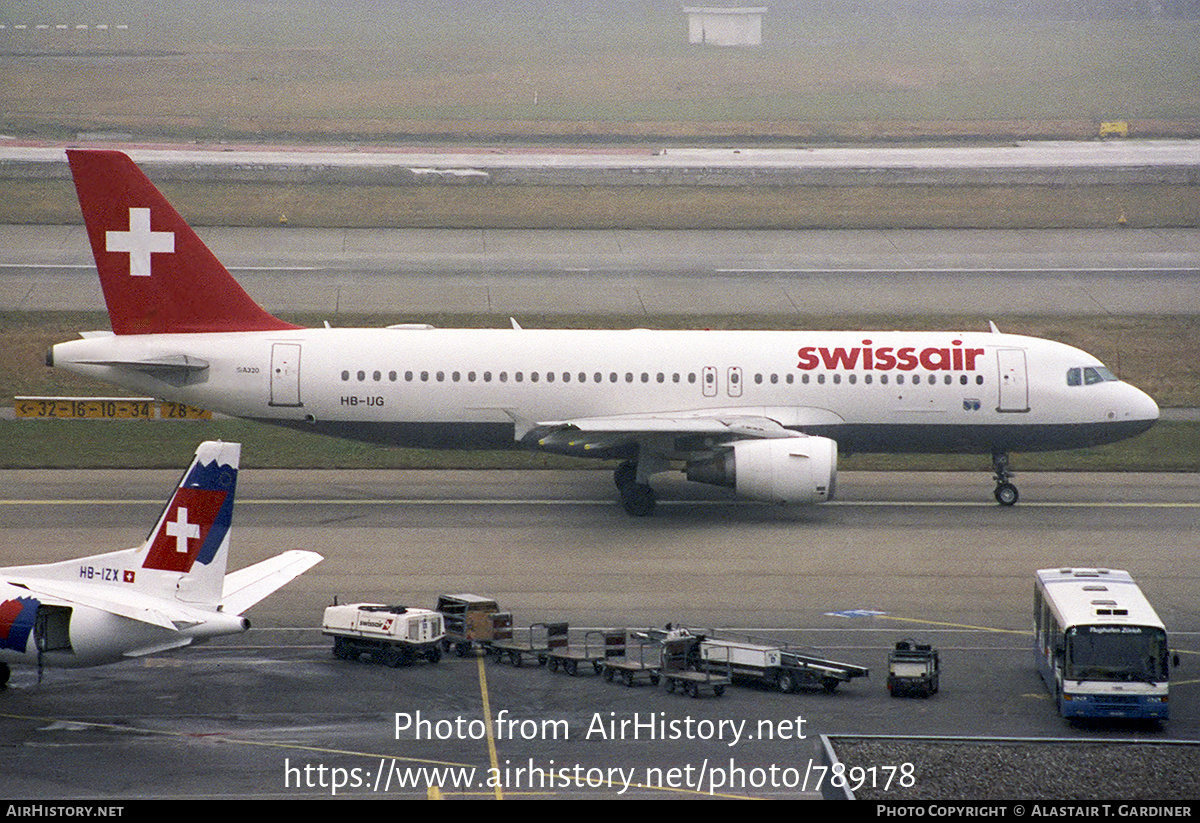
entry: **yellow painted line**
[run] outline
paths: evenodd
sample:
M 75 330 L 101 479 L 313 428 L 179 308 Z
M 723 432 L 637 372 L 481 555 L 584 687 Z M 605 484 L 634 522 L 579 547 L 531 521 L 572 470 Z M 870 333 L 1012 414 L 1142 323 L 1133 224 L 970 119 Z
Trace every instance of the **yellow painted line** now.
M 477 662 L 487 739 L 489 758 L 494 775 L 499 775 L 498 762 L 494 734 L 487 681 L 484 655 L 480 654 L 476 658 Z M 504 800 L 499 780 L 497 779 L 495 789 L 495 800 Z
M 954 623 L 902 617 L 887 615 L 874 615 L 880 619 L 926 625 L 931 625 L 976 631 L 1013 634 L 1025 636 L 1031 636 L 1031 632 L 1027 630 L 1014 630 Z
M 495 775 L 499 775 L 498 758 L 495 744 L 486 674 L 485 657 L 481 654 L 477 658 L 483 710 L 487 736 L 489 757 Z M 685 794 L 701 797 L 713 797 L 725 799 L 733 799 L 750 800 L 755 799 L 747 796 L 705 792 L 701 790 L 660 786 L 639 786 L 656 791 Z M 495 799 L 500 800 L 504 799 L 498 779 L 495 791 Z M 536 792 L 530 791 L 517 793 L 525 795 L 553 794 L 548 792 Z M 617 784 L 607 781 L 603 781 L 611 788 L 616 788 Z M 588 788 L 588 783 L 579 784 L 579 788 Z

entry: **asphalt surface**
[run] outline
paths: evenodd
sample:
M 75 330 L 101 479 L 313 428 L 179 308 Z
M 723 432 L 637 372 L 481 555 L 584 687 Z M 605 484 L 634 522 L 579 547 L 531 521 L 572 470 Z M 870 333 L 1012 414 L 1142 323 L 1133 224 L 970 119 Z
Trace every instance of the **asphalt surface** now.
M 198 232 L 253 297 L 272 311 L 325 313 L 333 323 L 342 312 L 384 313 L 411 320 L 445 312 L 526 316 L 542 314 L 616 315 L 691 314 L 761 315 L 914 314 L 1147 314 L 1192 315 L 1200 313 L 1200 229 L 1007 231 L 577 231 L 210 228 Z M 96 310 L 104 306 L 85 233 L 81 226 L 4 226 L 0 226 L 0 310 Z
M 437 168 L 540 168 L 554 170 L 573 168 L 613 169 L 626 167 L 646 169 L 723 168 L 835 168 L 860 167 L 881 170 L 929 169 L 936 170 L 1104 168 L 1194 166 L 1200 153 L 1200 140 L 1168 140 L 1062 141 L 1024 141 L 1006 145 L 776 148 L 678 148 L 652 149 L 639 147 L 551 148 L 512 148 L 438 147 L 431 149 L 369 147 L 360 149 L 258 146 L 154 146 L 105 143 L 96 147 L 123 149 L 138 163 L 191 164 L 218 167 L 276 165 L 306 168 L 317 166 L 386 166 Z M 63 146 L 23 145 L 14 140 L 0 149 L 0 161 L 20 163 L 60 161 L 65 157 Z
M 1021 503 L 1009 510 L 992 504 L 987 473 L 846 473 L 839 478 L 839 502 L 810 509 L 784 509 L 732 500 L 718 490 L 663 480 L 663 502 L 653 518 L 631 519 L 622 514 L 606 472 L 246 472 L 241 475 L 230 565 L 238 567 L 291 547 L 321 551 L 327 560 L 250 612 L 255 629 L 243 636 L 161 656 L 85 671 L 14 671 L 12 686 L 0 695 L 0 764 L 7 794 L 16 797 L 330 797 L 335 776 L 363 783 L 339 787 L 338 796 L 424 796 L 424 789 L 398 787 L 406 767 L 476 768 L 470 787 L 447 795 L 495 797 L 482 775 L 495 762 L 505 797 L 614 797 L 620 776 L 632 768 L 637 784 L 620 796 L 813 797 L 818 735 L 970 735 L 1102 741 L 1140 763 L 1143 742 L 1200 741 L 1200 613 L 1196 547 L 1200 541 L 1200 475 L 1023 473 Z M 490 593 L 515 613 L 517 625 L 564 618 L 575 628 L 680 624 L 742 631 L 808 646 L 825 656 L 871 667 L 871 676 L 842 685 L 835 693 L 782 694 L 762 688 L 734 688 L 719 698 L 686 699 L 646 685 L 628 688 L 595 678 L 486 663 L 457 658 L 400 670 L 334 660 L 315 627 L 332 596 L 429 606 L 440 592 Z M 1063 564 L 1130 569 L 1162 616 L 1183 664 L 1173 677 L 1171 721 L 1162 729 L 1133 724 L 1070 725 L 1059 719 L 1033 668 L 1029 634 L 1033 570 Z M 0 502 L 0 555 L 9 563 L 56 560 L 140 543 L 177 476 L 176 472 L 70 472 L 14 471 Z M 943 653 L 941 692 L 928 700 L 890 699 L 883 686 L 887 648 L 906 635 L 934 644 Z M 917 758 L 887 765 L 921 783 L 925 796 L 963 797 L 938 783 L 933 765 Z M 675 740 L 606 732 L 610 720 L 675 721 Z M 522 721 L 490 754 L 486 740 L 471 736 L 483 714 Z M 581 768 L 587 786 L 530 784 L 531 768 Z M 1150 775 L 1150 754 L 1138 789 L 1173 798 L 1171 775 Z M 733 785 L 740 766 L 763 778 L 762 785 Z M 434 724 L 421 736 L 415 713 Z M 728 736 L 744 720 L 744 737 Z

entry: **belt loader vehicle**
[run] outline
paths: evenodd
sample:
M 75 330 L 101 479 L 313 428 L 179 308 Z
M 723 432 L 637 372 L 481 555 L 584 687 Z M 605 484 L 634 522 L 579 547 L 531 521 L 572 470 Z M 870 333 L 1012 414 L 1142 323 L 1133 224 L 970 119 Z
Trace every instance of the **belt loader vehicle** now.
M 322 634 L 334 638 L 333 654 L 339 659 L 355 660 L 366 654 L 372 661 L 392 667 L 410 664 L 421 657 L 434 664 L 441 659 L 441 644 L 445 634 L 442 614 L 435 611 L 394 605 L 360 603 L 329 606 L 324 612 Z
M 820 688 L 831 693 L 843 682 L 869 675 L 869 668 L 812 656 L 786 647 L 759 641 L 726 639 L 707 636 L 700 643 L 700 653 L 704 660 L 719 660 L 722 668 L 727 668 L 735 679 L 757 681 L 777 688 L 782 692 L 793 692 L 806 687 Z

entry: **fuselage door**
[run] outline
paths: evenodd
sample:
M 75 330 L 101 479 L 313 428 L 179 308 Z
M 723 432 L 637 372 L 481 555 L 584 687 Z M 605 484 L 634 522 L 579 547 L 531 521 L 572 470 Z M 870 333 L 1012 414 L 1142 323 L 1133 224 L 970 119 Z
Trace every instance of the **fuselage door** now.
M 296 343 L 274 343 L 272 347 L 271 362 L 271 406 L 301 406 L 300 387 L 300 361 L 301 345 Z
M 997 349 L 997 355 L 999 382 L 999 404 L 997 412 L 1022 413 L 1030 411 L 1028 391 L 1026 357 L 1025 349 Z
M 717 395 L 718 388 L 717 385 L 717 368 L 712 366 L 708 366 L 703 368 L 702 377 L 702 389 L 704 397 L 713 397 Z
M 730 397 L 740 397 L 742 394 L 742 371 L 740 367 L 728 367 L 727 382 L 727 392 Z
M 39 604 L 35 619 L 35 635 L 36 647 L 39 652 L 74 652 L 70 640 L 70 623 L 73 607 Z

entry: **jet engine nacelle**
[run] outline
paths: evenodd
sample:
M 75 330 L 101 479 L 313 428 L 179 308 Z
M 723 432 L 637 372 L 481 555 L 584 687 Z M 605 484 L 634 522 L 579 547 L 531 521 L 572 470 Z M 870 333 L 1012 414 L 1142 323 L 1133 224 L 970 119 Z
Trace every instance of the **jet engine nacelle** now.
M 778 503 L 811 504 L 833 499 L 835 493 L 837 460 L 837 445 L 832 439 L 816 436 L 736 441 L 730 448 L 707 460 L 688 463 L 685 474 L 689 480 L 734 488 L 738 495 L 752 499 Z
M 250 622 L 244 617 L 213 612 L 191 625 L 182 625 L 175 630 L 120 616 L 103 610 L 89 607 L 45 604 L 32 596 L 0 602 L 0 614 L 9 613 L 18 616 L 0 646 L 0 662 L 37 663 L 59 668 L 87 667 L 115 662 L 127 657 L 183 646 L 215 636 L 245 632 Z

